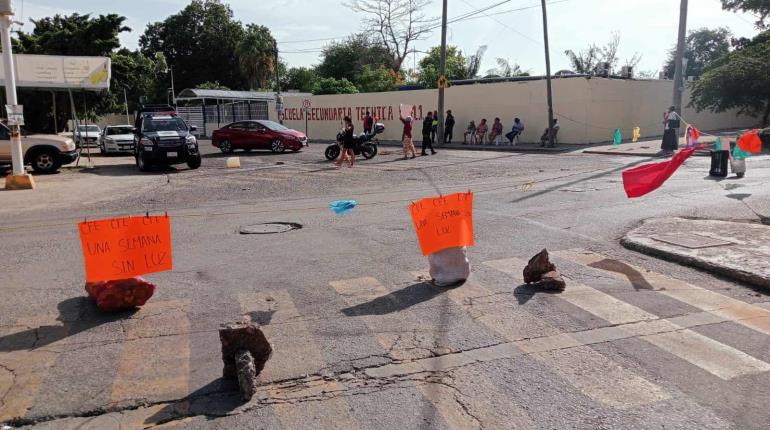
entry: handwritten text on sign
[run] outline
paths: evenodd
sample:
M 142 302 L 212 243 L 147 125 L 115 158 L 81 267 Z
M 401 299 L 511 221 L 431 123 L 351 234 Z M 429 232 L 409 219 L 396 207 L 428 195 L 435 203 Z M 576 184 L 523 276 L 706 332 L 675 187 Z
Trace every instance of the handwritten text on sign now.
M 451 247 L 472 246 L 474 241 L 472 211 L 473 201 L 473 193 L 458 193 L 445 196 L 424 199 L 411 205 L 410 210 L 423 255 L 428 255 Z
M 170 219 L 166 216 L 138 216 L 132 217 L 107 219 L 92 221 L 85 221 L 79 224 L 79 229 L 86 274 L 86 281 L 92 282 L 130 278 L 144 274 L 172 270 Z

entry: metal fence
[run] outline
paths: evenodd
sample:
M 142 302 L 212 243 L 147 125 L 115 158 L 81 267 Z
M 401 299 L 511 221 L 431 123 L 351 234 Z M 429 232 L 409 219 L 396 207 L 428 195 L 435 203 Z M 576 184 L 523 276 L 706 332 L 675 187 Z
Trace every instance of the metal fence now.
M 268 103 L 264 101 L 240 101 L 223 103 L 215 105 L 181 106 L 177 108 L 177 114 L 191 125 L 195 125 L 198 129 L 197 134 L 210 135 L 211 130 L 206 130 L 206 124 L 217 124 L 217 126 L 228 124 L 232 122 L 248 120 L 268 120 Z

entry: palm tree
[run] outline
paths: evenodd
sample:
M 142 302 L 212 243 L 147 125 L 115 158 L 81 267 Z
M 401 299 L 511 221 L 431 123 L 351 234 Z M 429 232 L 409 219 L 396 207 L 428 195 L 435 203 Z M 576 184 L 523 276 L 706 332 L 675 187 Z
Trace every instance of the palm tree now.
M 244 36 L 237 46 L 236 53 L 241 68 L 244 74 L 248 78 L 250 88 L 254 90 L 265 87 L 268 80 L 275 70 L 275 41 L 268 28 L 253 24 L 248 25 Z
M 478 76 L 478 75 L 484 55 L 487 49 L 487 45 L 481 45 L 477 50 L 475 54 L 470 56 L 466 58 L 466 61 L 464 73 L 464 79 L 472 79 Z

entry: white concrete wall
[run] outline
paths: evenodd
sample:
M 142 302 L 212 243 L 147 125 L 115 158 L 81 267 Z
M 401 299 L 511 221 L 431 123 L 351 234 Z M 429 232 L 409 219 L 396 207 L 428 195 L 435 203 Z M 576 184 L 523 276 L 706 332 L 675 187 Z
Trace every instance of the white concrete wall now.
M 553 86 L 555 115 L 561 125 L 559 141 L 565 143 L 589 143 L 611 141 L 615 128 L 621 128 L 625 138 L 630 138 L 634 127 L 640 127 L 643 138 L 662 135 L 662 113 L 671 103 L 673 81 L 651 80 L 618 80 L 599 78 L 554 79 Z M 522 118 L 526 127 L 521 142 L 536 142 L 547 125 L 546 81 L 524 81 L 507 83 L 454 86 L 446 90 L 446 109 L 452 109 L 456 119 L 454 141 L 461 141 L 463 131 L 472 118 L 478 125 L 480 118 L 486 118 L 491 125 L 495 117 L 500 117 L 507 133 L 510 129 L 514 117 Z M 436 110 L 437 89 L 399 92 L 312 96 L 312 108 L 308 121 L 308 133 L 311 139 L 333 139 L 339 129 L 342 116 L 349 115 L 353 118 L 357 133 L 361 131 L 363 114 L 368 109 L 386 125 L 383 140 L 400 140 L 402 127 L 398 119 L 399 104 L 415 105 L 418 119 L 429 111 Z M 716 114 L 709 112 L 696 113 L 694 109 L 684 108 L 683 117 L 704 131 L 720 129 L 753 126 L 758 120 L 731 112 Z M 300 131 L 305 131 L 305 115 L 302 111 L 302 97 L 286 97 L 285 102 L 284 124 Z M 270 119 L 276 118 L 274 105 L 269 105 Z M 690 101 L 686 92 L 684 100 L 685 105 Z

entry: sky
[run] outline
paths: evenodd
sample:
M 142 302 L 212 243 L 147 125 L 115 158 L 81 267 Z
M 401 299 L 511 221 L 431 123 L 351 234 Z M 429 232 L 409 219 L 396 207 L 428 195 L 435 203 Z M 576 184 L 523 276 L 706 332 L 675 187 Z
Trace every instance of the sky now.
M 592 43 L 602 45 L 609 41 L 613 32 L 618 32 L 621 38 L 619 53 L 621 62 L 637 53 L 643 57 L 636 70 L 656 72 L 661 69 L 669 51 L 676 42 L 679 14 L 679 0 L 549 0 L 548 13 L 552 72 L 570 68 L 564 50 L 582 50 Z M 223 0 L 229 3 L 237 20 L 268 26 L 279 43 L 282 58 L 291 66 L 310 66 L 319 63 L 319 50 L 330 41 L 317 39 L 340 38 L 361 30 L 363 17 L 344 6 L 342 0 Z M 482 73 L 495 66 L 495 58 L 505 58 L 534 74 L 544 74 L 545 67 L 541 13 L 538 0 L 511 0 L 475 18 L 449 24 L 448 43 L 457 46 L 468 55 L 483 45 L 488 46 L 481 69 Z M 134 31 L 120 35 L 123 45 L 132 49 L 137 48 L 139 37 L 148 23 L 162 20 L 189 4 L 189 0 L 67 0 L 13 0 L 18 21 L 25 22 L 22 31 L 30 32 L 34 27 L 28 20 L 62 13 L 99 14 L 116 13 L 127 17 L 126 23 Z M 720 0 L 689 0 L 688 29 L 726 27 L 739 37 L 750 37 L 757 33 L 752 15 L 722 11 Z M 503 0 L 449 0 L 448 13 L 449 18 L 496 3 Z M 440 28 L 415 45 L 417 51 L 423 51 L 440 44 Z M 425 12 L 428 17 L 441 17 L 441 0 L 433 0 Z M 408 58 L 405 68 L 411 68 L 422 54 L 416 53 Z

